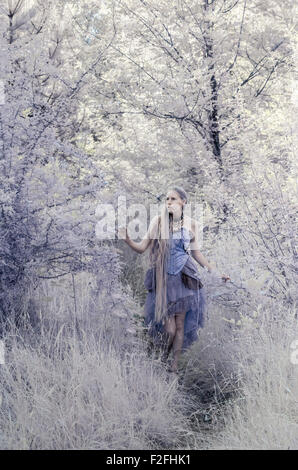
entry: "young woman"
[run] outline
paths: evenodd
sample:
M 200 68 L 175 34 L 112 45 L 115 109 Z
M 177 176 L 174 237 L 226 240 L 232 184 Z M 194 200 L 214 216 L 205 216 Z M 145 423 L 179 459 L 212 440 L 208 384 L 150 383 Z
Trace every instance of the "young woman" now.
M 161 214 L 153 218 L 144 239 L 140 242 L 135 242 L 129 238 L 125 229 L 126 243 L 138 253 L 143 253 L 149 246 L 151 267 L 147 270 L 144 284 L 148 291 L 145 306 L 145 323 L 149 328 L 149 334 L 164 347 L 163 360 L 167 359 L 172 348 L 173 350 L 173 361 L 168 371 L 178 373 L 178 361 L 182 350 L 186 350 L 198 337 L 197 332 L 198 328 L 203 327 L 206 299 L 205 289 L 200 279 L 197 266 L 192 257 L 203 267 L 207 267 L 209 272 L 214 271 L 212 267 L 199 250 L 197 237 L 198 231 L 197 222 L 183 213 L 184 206 L 187 202 L 187 195 L 182 187 L 172 187 L 167 192 L 165 205 L 161 208 Z M 221 275 L 224 281 L 230 280 L 229 276 Z

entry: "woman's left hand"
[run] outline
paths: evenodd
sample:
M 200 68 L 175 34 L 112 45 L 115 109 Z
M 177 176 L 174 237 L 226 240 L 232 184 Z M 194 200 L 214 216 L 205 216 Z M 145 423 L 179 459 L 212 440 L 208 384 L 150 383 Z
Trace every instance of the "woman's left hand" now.
M 231 280 L 229 276 L 224 274 L 222 275 L 222 279 L 226 282 L 229 280 Z

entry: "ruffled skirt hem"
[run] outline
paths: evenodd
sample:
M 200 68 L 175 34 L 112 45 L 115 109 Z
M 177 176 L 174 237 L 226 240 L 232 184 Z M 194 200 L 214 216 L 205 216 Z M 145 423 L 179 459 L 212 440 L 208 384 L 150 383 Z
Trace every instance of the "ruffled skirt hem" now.
M 183 272 L 196 279 L 200 279 L 195 263 L 190 257 L 180 272 L 174 275 L 168 273 L 167 284 L 167 312 L 168 316 L 181 313 L 186 312 L 184 324 L 184 339 L 182 349 L 186 350 L 194 341 L 198 339 L 198 329 L 204 326 L 206 303 L 205 287 L 195 290 L 185 287 L 182 281 L 181 273 Z M 148 327 L 148 333 L 152 336 L 156 343 L 162 342 L 164 337 L 165 329 L 162 322 L 156 322 L 154 318 L 155 306 L 155 272 L 154 268 L 150 268 L 146 274 L 144 284 L 148 291 L 145 304 L 145 323 Z

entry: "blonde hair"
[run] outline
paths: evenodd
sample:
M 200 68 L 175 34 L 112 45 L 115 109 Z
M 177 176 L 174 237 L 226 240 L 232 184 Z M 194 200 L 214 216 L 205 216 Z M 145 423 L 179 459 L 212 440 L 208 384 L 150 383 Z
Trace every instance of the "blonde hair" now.
M 170 244 L 170 238 L 169 234 L 173 232 L 173 214 L 169 213 L 165 204 L 164 204 L 161 210 L 161 213 L 158 217 L 157 230 L 154 239 L 150 244 L 150 258 L 151 264 L 155 267 L 156 277 L 156 282 L 155 287 L 156 291 L 155 304 L 155 322 L 164 322 L 167 315 L 167 265 L 169 256 Z M 173 190 L 177 192 L 182 200 L 187 201 L 187 195 L 183 188 L 179 187 L 172 187 L 168 190 Z M 181 217 L 183 226 L 183 206 Z

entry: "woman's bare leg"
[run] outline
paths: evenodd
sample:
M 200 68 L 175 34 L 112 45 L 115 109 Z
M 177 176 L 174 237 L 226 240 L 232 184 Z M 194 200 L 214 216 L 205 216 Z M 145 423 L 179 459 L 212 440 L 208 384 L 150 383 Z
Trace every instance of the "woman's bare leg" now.
M 176 333 L 173 341 L 173 345 L 174 359 L 170 370 L 175 371 L 175 373 L 178 369 L 178 361 L 180 356 L 183 343 L 184 335 L 184 323 L 186 312 L 184 312 L 175 315 L 176 328 Z
M 169 354 L 175 337 L 176 331 L 176 323 L 174 315 L 167 317 L 165 321 L 165 328 L 167 335 L 167 341 L 164 354 L 163 357 L 165 360 L 167 359 Z

